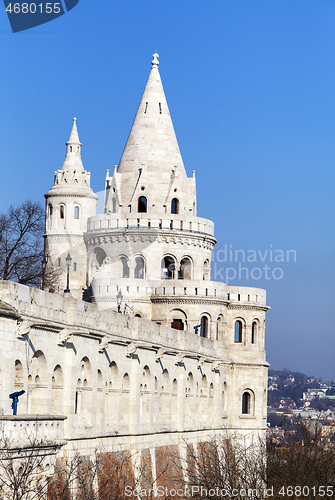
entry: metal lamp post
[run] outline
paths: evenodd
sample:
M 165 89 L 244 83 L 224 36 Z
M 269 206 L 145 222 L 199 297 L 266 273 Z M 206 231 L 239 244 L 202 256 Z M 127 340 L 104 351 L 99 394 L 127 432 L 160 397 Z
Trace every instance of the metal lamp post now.
M 122 289 L 120 289 L 116 297 L 117 301 L 118 313 L 121 313 L 121 307 L 123 296 L 121 290 Z
M 69 277 L 70 267 L 72 259 L 69 252 L 68 252 L 67 256 L 65 260 L 66 260 L 67 270 L 67 287 L 64 291 L 64 293 L 70 293 L 69 284 Z

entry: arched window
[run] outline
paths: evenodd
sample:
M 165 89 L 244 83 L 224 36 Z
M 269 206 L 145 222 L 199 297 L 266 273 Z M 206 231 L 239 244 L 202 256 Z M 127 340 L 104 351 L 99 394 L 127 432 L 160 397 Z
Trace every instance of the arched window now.
M 238 319 L 235 323 L 234 332 L 234 342 L 237 343 L 242 343 L 242 322 L 239 320 Z
M 164 279 L 173 279 L 175 274 L 175 261 L 173 257 L 167 256 L 163 258 L 161 262 L 161 277 Z
M 65 217 L 65 207 L 64 205 L 60 205 L 60 219 L 64 219 Z
M 134 278 L 137 279 L 144 279 L 145 277 L 145 266 L 144 259 L 141 257 L 137 257 L 135 260 L 136 266 L 134 272 Z
M 116 213 L 116 200 L 114 197 L 112 200 L 112 212 L 115 213 Z
M 138 212 L 141 213 L 146 213 L 147 211 L 147 201 L 146 197 L 142 196 L 138 198 Z
M 204 262 L 203 267 L 203 280 L 209 280 L 210 278 L 210 264 L 208 259 L 207 258 Z
M 208 319 L 206 316 L 202 316 L 201 319 L 201 325 L 200 336 L 206 338 L 208 337 Z
M 128 261 L 126 257 L 121 257 L 122 273 L 122 277 L 125 278 L 129 278 L 129 270 Z
M 178 270 L 178 279 L 191 279 L 191 262 L 189 258 L 183 258 L 180 263 L 180 267 Z
M 171 202 L 171 214 L 178 214 L 179 212 L 179 200 L 177 198 L 173 198 Z
M 249 392 L 244 392 L 242 396 L 242 414 L 250 414 L 251 412 L 251 396 Z
M 74 209 L 74 217 L 75 219 L 79 219 L 79 206 L 75 206 Z
M 49 219 L 50 219 L 52 218 L 53 208 L 51 204 L 48 205 L 49 213 Z
M 252 344 L 256 343 L 257 327 L 257 323 L 255 321 L 252 323 L 252 327 L 251 342 Z
M 106 252 L 102 249 L 102 248 L 98 247 L 94 249 L 94 253 L 96 257 L 96 260 L 99 266 L 100 267 L 101 267 L 104 261 L 107 256 Z
M 216 336 L 216 340 L 220 340 L 219 339 L 221 333 L 222 323 L 222 318 L 220 315 L 217 319 L 217 327 Z

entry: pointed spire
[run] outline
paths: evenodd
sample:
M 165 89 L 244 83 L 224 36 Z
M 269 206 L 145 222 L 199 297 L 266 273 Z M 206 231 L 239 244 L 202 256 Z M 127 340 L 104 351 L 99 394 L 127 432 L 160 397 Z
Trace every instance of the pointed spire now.
M 76 123 L 77 119 L 73 117 L 73 124 L 71 132 L 69 139 L 66 143 L 66 156 L 61 170 L 69 169 L 67 170 L 77 170 L 84 171 L 84 169 L 81 158 L 81 147 L 82 145 L 79 139 L 79 137 Z
M 165 172 L 170 174 L 174 166 L 178 166 L 182 172 L 186 175 L 183 163 L 167 103 L 158 68 L 158 55 L 156 52 L 153 56 L 151 71 L 124 150 L 118 168 L 118 173 L 130 172 L 137 173 L 138 168 L 144 163 L 148 171 L 159 173 Z
M 124 206 L 128 208 L 138 195 L 139 190 L 150 198 L 151 207 L 156 211 L 165 211 L 164 200 L 168 197 L 172 186 L 171 176 L 174 176 L 173 186 L 174 192 L 178 194 L 178 199 L 183 200 L 183 209 L 190 210 L 193 205 L 193 193 L 190 197 L 189 184 L 168 107 L 158 67 L 159 63 L 157 52 L 154 52 L 151 64 L 151 70 L 126 144 L 117 170 L 118 174 L 122 174 L 121 181 L 121 190 Z M 141 167 L 145 163 L 145 183 Z
M 81 146 L 83 145 L 80 142 L 77 127 L 76 123 L 77 119 L 77 118 L 74 117 L 73 120 L 73 124 L 70 136 L 68 142 L 67 141 L 66 145 L 72 144 L 71 145 L 75 144 Z

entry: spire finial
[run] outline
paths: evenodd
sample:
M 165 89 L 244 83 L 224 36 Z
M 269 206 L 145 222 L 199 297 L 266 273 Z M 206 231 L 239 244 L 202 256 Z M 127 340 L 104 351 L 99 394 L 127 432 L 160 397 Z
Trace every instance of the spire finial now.
M 77 120 L 76 116 L 75 118 L 74 116 L 73 121 L 76 122 Z
M 152 68 L 157 68 L 158 70 L 159 62 L 158 60 L 159 56 L 156 51 L 153 55 L 152 66 Z

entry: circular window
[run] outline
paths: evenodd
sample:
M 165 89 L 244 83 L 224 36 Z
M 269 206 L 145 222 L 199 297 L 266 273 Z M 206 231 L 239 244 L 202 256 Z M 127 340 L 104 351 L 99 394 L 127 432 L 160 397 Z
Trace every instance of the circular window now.
M 176 189 L 175 187 L 174 192 L 177 192 L 177 188 Z
M 141 190 L 144 191 L 145 189 L 144 185 L 143 187 L 142 185 Z

